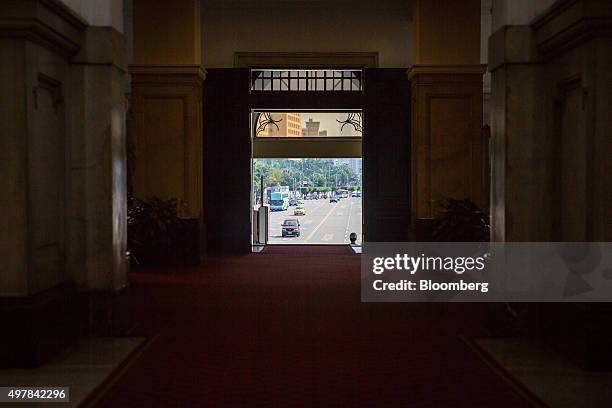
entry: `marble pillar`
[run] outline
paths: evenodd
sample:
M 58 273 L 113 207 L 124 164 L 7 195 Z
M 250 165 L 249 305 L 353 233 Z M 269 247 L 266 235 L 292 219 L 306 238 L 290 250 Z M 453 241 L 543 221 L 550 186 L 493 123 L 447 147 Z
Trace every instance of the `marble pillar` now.
M 125 85 L 127 66 L 125 37 L 114 28 L 89 26 L 85 31 L 83 45 L 71 62 L 68 92 L 73 102 L 67 107 L 68 133 L 70 138 L 68 203 L 67 210 L 69 246 L 67 256 L 68 269 L 81 294 L 83 305 L 81 312 L 84 327 L 90 332 L 108 334 L 122 330 L 126 323 L 127 272 L 128 266 L 126 242 L 127 238 L 126 141 L 125 113 L 127 108 Z
M 610 161 L 605 159 L 612 153 L 609 139 L 610 117 L 608 113 L 612 100 L 609 90 L 611 85 L 611 41 L 608 33 L 612 24 L 612 4 L 595 0 L 569 0 L 558 2 L 528 25 L 500 27 L 491 37 L 489 44 L 489 69 L 492 73 L 491 129 L 492 133 L 492 188 L 493 238 L 497 241 L 608 241 L 612 238 L 611 216 L 609 203 L 612 192 L 605 175 L 611 172 Z
M 0 365 L 27 366 L 40 364 L 70 342 L 81 332 L 109 332 L 108 327 L 119 328 L 127 315 L 125 307 L 120 310 L 115 304 L 125 305 L 124 295 L 126 285 L 125 124 L 124 78 L 125 74 L 125 39 L 111 27 L 94 27 L 59 0 L 25 0 L 3 3 L 0 16 L 0 53 L 3 63 L 0 69 L 0 116 L 3 130 L 0 136 L 0 185 L 6 186 L 0 202 L 0 257 L 0 318 L 8 328 L 0 338 Z M 93 305 L 91 299 L 106 299 Z
M 589 241 L 610 241 L 612 237 L 612 183 L 608 182 L 611 173 L 612 141 L 610 137 L 612 101 L 612 2 L 599 0 L 558 0 L 524 25 L 503 25 L 494 32 L 489 41 L 489 69 L 492 74 L 491 98 L 493 239 L 497 241 L 559 241 L 566 242 Z M 612 309 L 606 304 L 546 304 L 531 303 L 510 306 L 516 310 L 514 322 L 524 333 L 544 340 L 580 366 L 592 369 L 609 369 L 612 365 L 612 353 L 608 350 L 612 332 L 609 325 Z

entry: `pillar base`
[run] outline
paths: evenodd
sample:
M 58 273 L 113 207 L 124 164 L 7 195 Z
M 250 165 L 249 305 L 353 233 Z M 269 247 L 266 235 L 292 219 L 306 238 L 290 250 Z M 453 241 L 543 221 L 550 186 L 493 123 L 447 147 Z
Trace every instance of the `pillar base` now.
M 129 311 L 130 299 L 130 290 L 128 285 L 118 290 L 94 291 L 88 291 L 79 293 L 79 307 L 80 335 L 85 336 L 101 336 L 103 337 L 124 335 L 130 327 L 130 315 Z
M 75 285 L 71 282 L 64 282 L 49 289 L 30 296 L 0 298 L 0 320 L 4 326 L 0 338 L 0 367 L 17 368 L 26 368 L 37 367 L 51 358 L 77 338 L 78 332 L 78 295 Z

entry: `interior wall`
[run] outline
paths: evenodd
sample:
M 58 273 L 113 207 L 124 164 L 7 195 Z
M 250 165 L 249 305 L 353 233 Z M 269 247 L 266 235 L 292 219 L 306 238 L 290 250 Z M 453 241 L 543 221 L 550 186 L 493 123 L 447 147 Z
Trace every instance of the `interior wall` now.
M 415 13 L 415 28 L 416 42 L 415 63 L 425 65 L 451 65 L 478 64 L 480 60 L 480 48 L 471 46 L 480 43 L 481 0 L 443 1 L 420 0 L 416 2 Z
M 123 0 L 59 0 L 84 19 L 92 26 L 111 26 L 123 33 Z
M 492 22 L 492 32 L 496 31 L 504 25 L 522 25 L 531 23 L 537 16 L 543 13 L 559 0 L 492 0 L 493 17 Z
M 200 65 L 200 18 L 200 2 L 196 0 L 174 0 L 171 6 L 165 2 L 152 2 L 148 0 L 133 0 L 133 52 L 134 64 L 141 65 Z
M 295 0 L 289 1 L 264 0 L 256 2 L 240 0 L 202 0 L 202 46 L 203 66 L 207 68 L 225 68 L 234 67 L 234 52 L 379 52 L 379 68 L 400 68 L 412 65 L 414 58 L 413 2 L 409 0 L 391 0 L 375 2 L 340 0 L 333 2 Z

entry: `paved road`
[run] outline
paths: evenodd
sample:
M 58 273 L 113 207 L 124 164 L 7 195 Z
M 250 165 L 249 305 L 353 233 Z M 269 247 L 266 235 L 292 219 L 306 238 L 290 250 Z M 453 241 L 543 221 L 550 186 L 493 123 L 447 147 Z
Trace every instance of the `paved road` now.
M 337 203 L 329 203 L 329 200 L 305 200 L 306 216 L 293 216 L 294 206 L 285 211 L 271 212 L 269 220 L 269 243 L 274 244 L 342 244 L 350 242 L 349 238 L 350 232 L 356 232 L 358 237 L 357 243 L 361 243 L 362 223 L 362 198 L 346 198 Z M 281 232 L 281 224 L 285 218 L 296 218 L 300 220 L 301 228 L 301 237 L 289 237 L 283 238 Z

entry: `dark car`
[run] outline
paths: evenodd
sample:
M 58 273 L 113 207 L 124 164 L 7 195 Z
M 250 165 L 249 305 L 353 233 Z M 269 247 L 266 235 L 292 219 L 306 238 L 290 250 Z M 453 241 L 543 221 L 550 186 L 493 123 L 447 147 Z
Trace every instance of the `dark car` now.
M 294 206 L 298 205 L 299 202 L 298 201 L 296 198 L 291 198 L 289 201 L 289 206 Z
M 329 200 L 330 203 L 335 203 L 339 202 L 339 197 L 334 195 L 335 196 L 331 196 Z
M 288 219 L 285 219 L 283 223 L 281 224 L 282 228 L 282 237 L 293 236 L 299 237 L 300 235 L 300 225 L 299 220 L 292 218 Z

